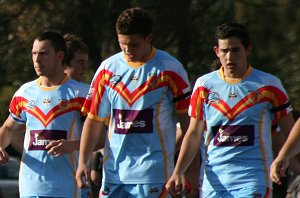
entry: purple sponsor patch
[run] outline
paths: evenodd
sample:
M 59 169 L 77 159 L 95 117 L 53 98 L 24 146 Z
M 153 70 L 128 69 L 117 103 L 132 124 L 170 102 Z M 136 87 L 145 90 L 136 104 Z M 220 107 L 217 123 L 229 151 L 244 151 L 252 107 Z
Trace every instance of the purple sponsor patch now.
M 252 146 L 254 143 L 254 125 L 227 125 L 223 126 L 216 126 L 212 127 L 212 131 L 214 135 L 214 145 L 217 146 Z
M 115 109 L 113 110 L 115 121 L 115 133 L 119 134 L 138 133 L 152 133 L 153 131 L 153 122 L 152 124 L 153 116 L 153 109 L 137 110 L 123 110 Z
M 54 140 L 67 139 L 67 131 L 61 130 L 33 130 L 31 131 L 30 132 L 30 139 L 29 146 L 28 150 L 46 150 L 45 148 L 50 142 L 50 141 Z

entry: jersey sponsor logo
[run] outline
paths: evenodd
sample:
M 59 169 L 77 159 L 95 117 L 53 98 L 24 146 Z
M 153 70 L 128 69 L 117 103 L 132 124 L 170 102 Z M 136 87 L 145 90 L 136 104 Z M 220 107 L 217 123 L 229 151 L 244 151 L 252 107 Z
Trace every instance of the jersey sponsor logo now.
M 237 97 L 237 94 L 235 93 L 230 93 L 229 96 L 230 99 L 233 99 Z
M 43 103 L 46 105 L 50 104 L 51 101 L 50 98 L 46 97 L 48 98 L 44 98 L 43 101 Z
M 139 76 L 132 76 L 131 79 L 131 81 L 137 81 L 139 78 Z
M 153 109 L 137 110 L 123 110 L 115 109 L 113 110 L 115 122 L 115 133 L 119 134 L 138 133 L 152 133 L 153 131 L 153 122 L 152 124 L 153 116 Z
M 67 139 L 67 131 L 61 130 L 48 130 L 44 129 L 46 130 L 31 130 L 30 133 L 30 139 L 29 146 L 28 150 L 46 150 L 45 148 L 50 142 L 54 140 Z
M 214 135 L 214 145 L 217 146 L 252 146 L 254 143 L 254 125 L 227 125 L 223 126 L 216 126 L 212 127 L 212 131 Z
M 208 104 L 215 103 L 217 103 L 220 99 L 220 97 L 218 93 L 216 92 L 210 92 L 207 96 L 207 98 L 206 99 Z

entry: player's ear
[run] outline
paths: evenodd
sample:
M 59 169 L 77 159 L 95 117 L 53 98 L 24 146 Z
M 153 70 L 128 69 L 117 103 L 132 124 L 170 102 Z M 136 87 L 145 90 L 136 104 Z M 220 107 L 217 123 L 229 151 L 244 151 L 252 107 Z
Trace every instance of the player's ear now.
M 251 43 L 246 49 L 247 56 L 248 55 L 251 53 L 253 47 Z
M 145 37 L 145 41 L 150 44 L 152 43 L 153 38 L 153 34 L 152 33 L 150 34 Z
M 218 58 L 219 56 L 219 50 L 218 46 L 215 45 L 214 47 L 214 51 L 217 56 Z
M 58 51 L 56 56 L 58 61 L 61 62 L 63 62 L 64 57 L 65 53 L 62 51 Z

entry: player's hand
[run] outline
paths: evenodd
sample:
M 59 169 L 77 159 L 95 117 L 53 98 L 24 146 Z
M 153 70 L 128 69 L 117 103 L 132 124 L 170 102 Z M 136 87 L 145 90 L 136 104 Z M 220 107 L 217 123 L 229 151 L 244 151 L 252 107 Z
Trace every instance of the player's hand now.
M 199 195 L 199 178 L 194 176 L 196 175 L 194 174 L 192 174 L 190 170 L 188 173 L 189 174 L 185 174 L 181 177 L 182 179 L 182 183 L 184 184 L 184 188 L 183 189 L 182 194 L 187 197 L 198 197 Z
M 7 163 L 9 159 L 9 155 L 8 154 L 4 148 L 0 147 L 0 164 L 6 164 Z
M 90 188 L 90 179 L 89 170 L 87 165 L 79 165 L 77 170 L 76 173 L 76 178 L 77 184 L 79 188 Z
M 174 197 L 180 197 L 182 193 L 183 188 L 182 187 L 182 183 L 181 176 L 177 174 L 174 174 L 173 172 L 173 174 L 169 180 L 166 184 L 165 187 L 168 192 Z
M 272 181 L 280 185 L 282 183 L 281 178 L 286 176 L 285 174 L 286 170 L 289 165 L 289 160 L 287 159 L 280 159 L 276 158 L 271 165 L 270 172 L 270 177 Z
M 52 141 L 45 147 L 48 151 L 48 154 L 53 156 L 58 157 L 62 155 L 72 153 L 76 148 L 76 140 L 66 140 L 63 139 L 59 140 Z

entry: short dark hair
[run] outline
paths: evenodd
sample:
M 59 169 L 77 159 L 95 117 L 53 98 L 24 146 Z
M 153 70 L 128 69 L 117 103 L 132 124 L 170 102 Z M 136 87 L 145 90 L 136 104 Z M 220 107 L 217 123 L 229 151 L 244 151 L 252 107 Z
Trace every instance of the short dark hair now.
M 70 65 L 71 60 L 75 57 L 75 53 L 81 53 L 88 54 L 89 52 L 88 46 L 76 35 L 72 34 L 65 34 L 64 37 L 66 44 L 66 51 L 64 59 L 64 64 Z
M 215 35 L 215 44 L 218 45 L 218 40 L 221 39 L 227 39 L 231 37 L 236 37 L 240 39 L 242 44 L 246 48 L 250 45 L 251 45 L 250 37 L 248 31 L 244 25 L 235 22 L 231 22 L 229 23 L 225 23 L 217 27 L 217 29 Z
M 135 8 L 130 8 L 123 11 L 119 16 L 116 23 L 116 30 L 117 34 L 128 35 L 132 35 L 136 34 L 145 37 L 152 33 L 153 19 L 151 15 L 145 10 L 141 8 L 137 7 Z
M 56 52 L 61 51 L 66 52 L 66 44 L 64 39 L 62 35 L 59 31 L 53 30 L 47 30 L 43 32 L 36 37 L 36 40 L 40 41 L 45 40 L 49 40 L 55 51 Z

